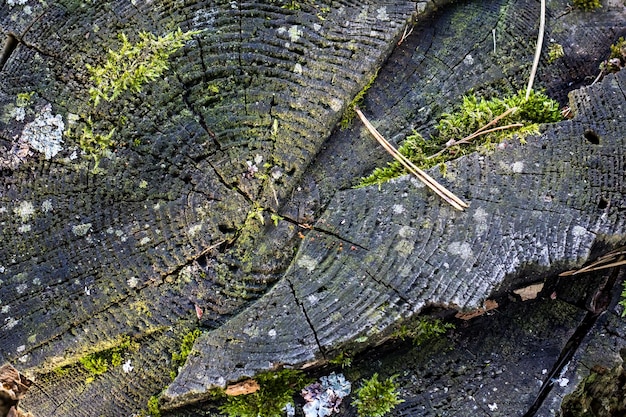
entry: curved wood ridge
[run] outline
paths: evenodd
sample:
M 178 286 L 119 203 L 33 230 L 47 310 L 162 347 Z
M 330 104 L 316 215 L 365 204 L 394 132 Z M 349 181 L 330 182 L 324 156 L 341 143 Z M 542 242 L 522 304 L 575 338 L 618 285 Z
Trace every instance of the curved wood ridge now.
M 2 67 L 0 89 L 1 126 L 0 259 L 0 326 L 0 355 L 26 372 L 35 373 L 48 395 L 34 394 L 26 405 L 37 415 L 129 415 L 146 406 L 146 400 L 170 382 L 171 354 L 178 351 L 181 338 L 198 325 L 195 306 L 203 311 L 201 325 L 215 329 L 276 283 L 292 257 L 297 217 L 275 228 L 269 215 L 282 205 L 353 96 L 369 81 L 416 12 L 416 2 L 376 1 L 331 3 L 299 2 L 299 10 L 289 10 L 287 2 L 208 2 L 136 1 L 84 2 L 65 0 L 1 2 L 0 9 L 0 39 L 12 36 L 19 42 Z M 99 65 L 106 59 L 106 50 L 119 48 L 118 33 L 124 32 L 133 43 L 141 29 L 160 35 L 178 28 L 204 31 L 168 60 L 170 68 L 161 80 L 145 85 L 139 94 L 126 93 L 112 103 L 102 103 L 95 109 L 88 103 L 90 82 L 84 64 Z M 92 162 L 82 155 L 75 138 L 61 135 L 77 119 L 90 117 L 96 129 L 116 128 L 114 152 L 100 163 L 105 173 L 91 174 Z M 96 378 L 76 362 L 87 355 L 126 345 L 128 338 L 140 347 L 122 352 L 133 370 L 116 366 Z
M 182 339 L 199 325 L 205 330 L 180 374 L 161 398 L 169 408 L 206 398 L 208 389 L 283 364 L 298 366 L 331 357 L 333 350 L 349 343 L 359 348 L 378 342 L 394 322 L 417 312 L 428 303 L 474 307 L 524 265 L 535 264 L 546 273 L 584 260 L 593 241 L 604 234 L 623 236 L 624 187 L 615 178 L 623 169 L 624 73 L 572 95 L 577 118 L 550 127 L 524 147 L 512 142 L 491 156 L 476 155 L 451 163 L 446 185 L 473 204 L 465 214 L 454 213 L 406 178 L 376 189 L 349 190 L 354 180 L 385 158 L 358 124 L 344 131 L 332 131 L 347 106 L 380 69 L 363 107 L 380 132 L 396 142 L 414 127 L 428 131 L 438 115 L 474 86 L 490 91 L 522 86 L 528 72 L 519 56 L 532 55 L 536 1 L 525 0 L 470 1 L 440 12 L 437 19 L 420 24 L 382 69 L 409 21 L 447 3 L 376 0 L 328 2 L 73 1 L 14 0 L 0 3 L 0 41 L 17 40 L 0 71 L 0 359 L 36 378 L 43 391 L 31 389 L 20 405 L 37 416 L 133 415 L 171 382 L 172 353 L 179 353 Z M 89 74 L 84 66 L 104 63 L 107 50 L 119 48 L 118 33 L 123 32 L 135 43 L 140 29 L 159 35 L 178 29 L 202 31 L 171 57 L 163 78 L 94 109 L 89 102 Z M 552 4 L 547 27 L 563 45 L 585 44 L 555 66 L 542 62 L 537 83 L 564 97 L 564 85 L 594 77 L 599 59 L 616 34 L 626 32 L 624 8 L 609 7 L 591 16 L 563 13 L 565 1 Z M 115 145 L 96 175 L 74 138 L 62 134 L 89 117 L 100 132 L 115 127 Z M 96 376 L 80 363 L 95 353 L 107 355 L 119 353 L 124 361 Z M 591 128 L 601 139 L 600 145 L 589 144 L 582 134 Z M 499 53 L 490 56 L 492 27 L 497 28 Z

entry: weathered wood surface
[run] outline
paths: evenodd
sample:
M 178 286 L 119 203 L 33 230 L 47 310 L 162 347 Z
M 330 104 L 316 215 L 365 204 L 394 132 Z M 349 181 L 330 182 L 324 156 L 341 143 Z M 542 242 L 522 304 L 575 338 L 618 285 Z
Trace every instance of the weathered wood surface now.
M 175 351 L 182 335 L 197 325 L 194 303 L 205 310 L 200 324 L 209 331 L 196 345 L 199 355 L 193 356 L 165 396 L 171 406 L 203 398 L 206 388 L 280 364 L 300 365 L 327 357 L 347 343 L 361 348 L 382 338 L 389 325 L 432 302 L 469 307 L 478 304 L 509 276 L 512 282 L 529 265 L 546 274 L 585 259 L 594 240 L 603 233 L 622 235 L 623 186 L 616 176 L 623 171 L 624 76 L 610 78 L 575 97 L 577 118 L 552 127 L 524 148 L 514 143 L 492 156 L 475 156 L 450 164 L 451 188 L 474 203 L 469 212 L 457 215 L 407 179 L 377 189 L 335 191 L 349 186 L 384 156 L 360 127 L 328 136 L 347 102 L 366 83 L 391 50 L 415 9 L 415 3 L 379 2 L 353 4 L 303 5 L 293 12 L 278 4 L 134 2 L 84 4 L 70 2 L 0 6 L 0 34 L 16 34 L 20 42 L 3 67 L 0 100 L 4 107 L 0 143 L 6 150 L 13 148 L 29 121 L 85 112 L 88 86 L 84 63 L 100 60 L 117 32 L 135 33 L 139 28 L 161 33 L 176 27 L 207 30 L 174 57 L 168 77 L 102 112 L 103 119 L 114 123 L 122 113 L 130 119 L 119 131 L 120 148 L 104 166 L 107 175 L 90 175 L 84 159 L 70 160 L 76 144 L 64 143 L 62 152 L 48 161 L 34 151 L 24 161 L 13 159 L 2 168 L 1 235 L 2 357 L 38 374 L 49 396 L 35 393 L 25 402 L 36 415 L 118 415 L 134 413 L 169 382 L 170 352 Z M 422 23 L 381 71 L 365 106 L 385 134 L 397 141 L 414 126 L 425 130 L 469 88 L 490 91 L 521 88 L 528 71 L 538 15 L 534 1 L 471 2 L 441 16 L 436 26 Z M 614 5 L 594 14 L 566 13 L 565 2 L 550 3 L 549 35 L 570 48 L 567 59 L 554 65 L 542 64 L 538 83 L 562 99 L 570 83 L 590 83 L 610 43 L 624 31 L 624 6 Z M 136 338 L 142 348 L 126 354 L 135 369 L 127 374 L 118 366 L 88 385 L 79 365 L 60 375 L 49 371 L 116 344 L 123 334 Z M 16 121 L 15 96 L 26 91 L 38 92 L 23 121 Z M 582 135 L 591 128 L 603 139 L 594 147 Z M 499 52 L 492 56 L 491 28 L 497 28 Z M 292 263 L 298 230 L 307 235 Z M 286 218 L 274 228 L 268 212 L 275 212 Z M 258 175 L 247 170 L 259 155 Z M 311 232 L 296 225 L 316 222 Z M 43 110 L 45 103 L 54 104 L 50 115 Z M 255 215 L 263 207 L 264 226 Z M 363 334 L 369 341 L 354 343 Z

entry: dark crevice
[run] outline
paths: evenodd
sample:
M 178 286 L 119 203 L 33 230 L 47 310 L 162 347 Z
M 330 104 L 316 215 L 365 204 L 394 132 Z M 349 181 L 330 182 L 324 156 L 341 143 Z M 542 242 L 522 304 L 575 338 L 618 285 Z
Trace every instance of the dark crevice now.
M 401 300 L 410 306 L 414 311 L 415 307 L 414 304 L 394 287 L 388 283 L 378 279 L 368 271 L 365 271 L 368 276 L 374 281 L 378 284 L 393 291 Z
M 316 331 L 311 320 L 310 319 L 304 306 L 302 302 L 301 303 L 296 294 L 295 289 L 291 281 L 286 277 L 286 281 L 289 286 L 295 301 L 300 307 L 307 322 L 314 336 L 316 343 L 321 354 L 324 359 L 326 359 L 326 350 L 321 344 Z
M 369 251 L 367 247 L 363 246 L 360 244 L 350 240 L 342 236 L 338 233 L 322 228 L 316 226 L 304 225 L 289 217 L 281 216 L 284 220 L 288 222 L 303 228 L 306 229 L 317 232 L 322 233 L 326 235 L 334 237 L 346 243 L 364 250 Z
M 0 72 L 3 69 L 10 56 L 16 48 L 18 44 L 18 39 L 14 35 L 10 34 L 6 38 L 0 57 Z
M 552 369 L 548 374 L 535 400 L 532 405 L 522 417 L 534 417 L 542 406 L 553 388 L 555 383 L 580 347 L 584 339 L 595 325 L 598 319 L 608 308 L 611 298 L 611 293 L 619 277 L 620 267 L 612 269 L 610 273 L 596 291 L 590 303 L 587 307 L 588 311 L 581 323 L 569 339 Z

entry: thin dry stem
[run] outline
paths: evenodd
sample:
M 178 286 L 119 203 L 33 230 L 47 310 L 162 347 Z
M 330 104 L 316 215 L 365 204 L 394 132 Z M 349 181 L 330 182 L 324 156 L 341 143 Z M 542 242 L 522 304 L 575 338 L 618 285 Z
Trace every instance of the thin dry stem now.
M 415 165 L 396 150 L 376 129 L 359 109 L 355 107 L 355 111 L 368 130 L 388 153 L 389 153 L 409 171 L 433 191 L 456 209 L 461 211 L 470 206 L 460 199 Z
M 526 92 L 526 100 L 528 100 L 531 92 L 533 84 L 540 58 L 544 35 L 545 29 L 546 0 L 541 0 L 540 23 L 536 48 L 533 64 Z

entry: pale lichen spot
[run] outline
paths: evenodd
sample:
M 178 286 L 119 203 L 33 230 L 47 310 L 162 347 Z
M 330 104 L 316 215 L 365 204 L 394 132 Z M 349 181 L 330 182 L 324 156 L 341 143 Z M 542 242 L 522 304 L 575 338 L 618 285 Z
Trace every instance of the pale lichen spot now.
M 302 255 L 304 256 L 300 257 L 296 263 L 299 267 L 306 269 L 310 272 L 311 272 L 316 268 L 318 264 L 317 260 L 307 255 Z
M 24 283 L 17 285 L 15 288 L 16 293 L 19 294 L 23 294 L 26 290 L 28 287 L 28 285 Z
M 147 237 L 142 238 L 139 242 L 139 245 L 143 246 L 144 245 L 145 245 L 151 241 L 151 238 Z
M 32 280 L 33 285 L 40 285 L 41 283 L 41 279 L 38 277 L 37 277 Z
M 53 210 L 52 201 L 50 200 L 45 200 L 42 202 L 41 209 L 43 213 L 47 213 Z
M 302 75 L 303 73 L 303 68 L 301 64 L 300 63 L 296 63 L 294 66 L 293 71 L 295 74 Z
M 424 2 L 418 2 L 416 6 L 416 10 L 418 14 L 419 14 L 423 13 L 426 9 L 428 2 L 426 1 L 422 1 Z
M 202 229 L 202 224 L 197 224 L 190 227 L 189 227 L 188 231 L 188 235 L 191 237 L 195 237 Z
M 138 286 L 139 282 L 138 278 L 134 276 L 131 276 L 127 281 L 128 286 L 132 288 L 136 288 Z
M 5 314 L 7 314 L 10 310 L 10 306 L 8 305 L 6 305 L 1 308 L 3 309 L 0 309 L 0 313 Z
M 330 99 L 330 104 L 329 102 L 330 107 L 333 111 L 338 112 L 342 109 L 343 105 L 343 101 L 335 97 L 334 97 Z
M 299 25 L 292 25 L 288 30 L 289 37 L 291 42 L 297 42 L 303 34 L 302 30 L 297 26 Z
M 92 224 L 90 223 L 86 223 L 82 224 L 76 225 L 72 227 L 72 232 L 77 236 L 85 236 L 91 230 Z
M 276 330 L 274 329 L 272 329 L 268 331 L 268 336 L 272 338 L 275 338 L 277 334 Z
M 402 257 L 407 257 L 413 252 L 414 248 L 414 242 L 409 241 L 403 239 L 396 244 L 394 248 Z
M 467 54 L 463 60 L 464 64 L 470 66 L 474 64 L 474 59 L 471 54 Z
M 524 169 L 524 162 L 520 161 L 515 161 L 511 166 L 511 171 L 514 173 L 522 173 Z
M 26 350 L 26 346 L 25 345 L 21 345 L 16 348 L 16 352 L 19 353 L 24 352 Z
M 31 231 L 31 225 L 29 224 L 24 224 L 19 227 L 18 228 L 18 232 L 21 233 L 26 233 Z
M 31 344 L 34 344 L 36 342 L 37 334 L 34 334 L 32 335 L 27 338 L 27 342 Z
M 316 32 L 319 32 L 322 27 L 320 24 L 316 23 L 315 24 L 314 22 L 313 27 Z
M 44 154 L 46 159 L 50 159 L 62 150 L 61 144 L 63 143 L 62 137 L 64 128 L 64 123 L 60 114 L 53 116 L 51 112 L 52 108 L 48 103 L 44 108 L 40 114 L 31 122 L 26 125 L 21 135 L 21 139 L 25 140 L 29 143 L 31 148 Z
M 383 6 L 376 10 L 377 14 L 376 17 L 378 20 L 385 21 L 389 21 L 390 19 L 388 14 L 387 13 L 387 8 Z
M 409 238 L 413 237 L 417 233 L 416 229 L 406 225 L 399 228 L 398 235 L 403 238 Z
M 394 204 L 392 207 L 392 212 L 395 214 L 401 214 L 405 212 L 405 209 L 403 205 L 399 204 Z
M 9 330 L 16 326 L 19 322 L 20 321 L 12 317 L 7 317 L 6 319 L 5 317 L 4 323 L 5 329 Z
M 586 235 L 588 232 L 588 230 L 581 226 L 577 225 L 575 225 L 572 229 L 572 235 L 577 238 L 579 238 Z
M 22 201 L 19 206 L 14 209 L 14 213 L 20 217 L 22 222 L 26 222 L 33 217 L 35 212 L 33 204 L 29 201 Z
M 473 252 L 470 244 L 466 242 L 461 242 L 458 241 L 450 243 L 447 249 L 448 253 L 452 255 L 457 255 L 464 259 L 469 259 L 473 254 Z
M 145 189 L 147 187 L 148 183 L 146 180 L 141 180 L 139 183 L 139 188 L 141 189 Z
M 478 207 L 473 215 L 473 219 L 476 226 L 476 231 L 479 236 L 486 232 L 488 228 L 487 221 L 488 214 L 482 207 Z

